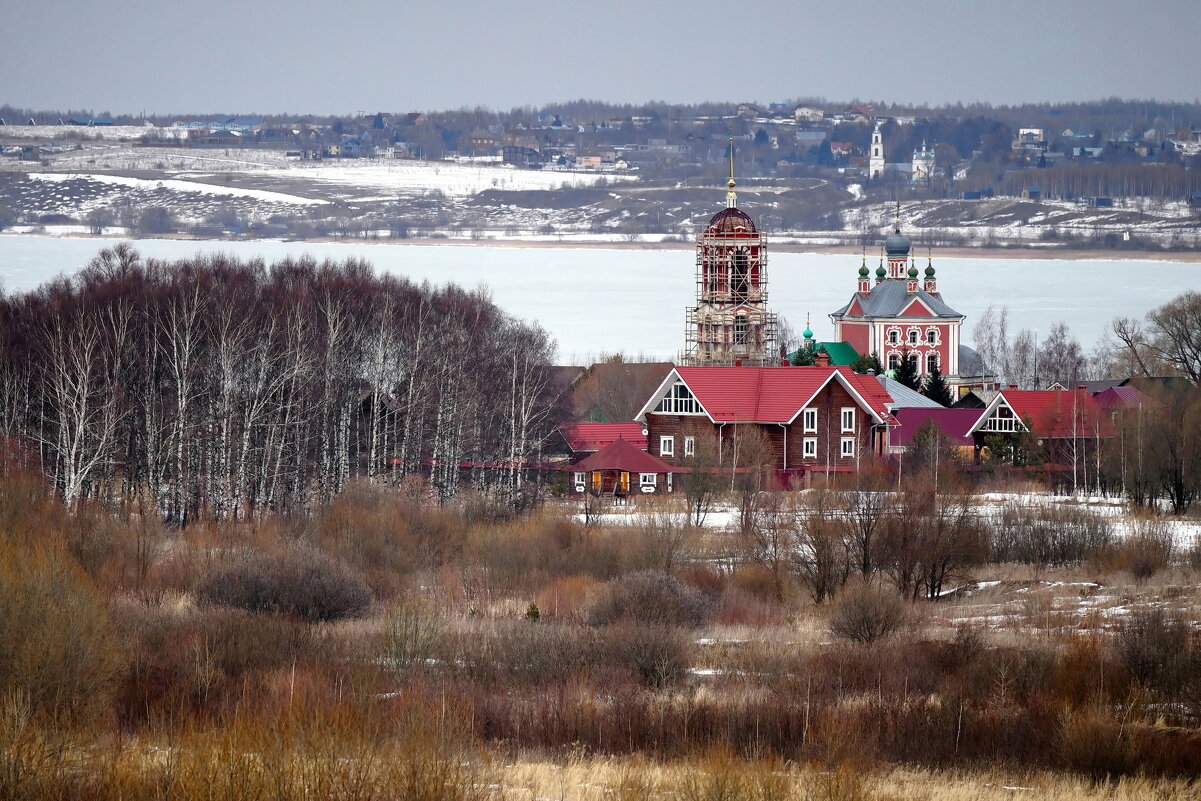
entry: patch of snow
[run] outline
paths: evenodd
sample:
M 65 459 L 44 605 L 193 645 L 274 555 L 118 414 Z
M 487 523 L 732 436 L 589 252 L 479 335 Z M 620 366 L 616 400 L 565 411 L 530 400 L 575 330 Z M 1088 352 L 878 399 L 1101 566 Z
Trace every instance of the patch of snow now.
M 271 191 L 216 185 L 176 179 L 153 180 L 102 174 L 72 173 L 29 173 L 28 178 L 49 182 L 64 182 L 74 180 L 85 180 L 105 184 L 151 191 L 158 189 L 251 199 L 267 202 L 283 203 L 293 205 L 326 205 L 328 201 L 308 198 Z

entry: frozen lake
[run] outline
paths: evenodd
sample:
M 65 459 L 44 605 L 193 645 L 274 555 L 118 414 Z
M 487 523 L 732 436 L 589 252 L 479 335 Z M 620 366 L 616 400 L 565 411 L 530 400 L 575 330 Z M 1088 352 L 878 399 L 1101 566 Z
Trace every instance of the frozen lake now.
M 268 262 L 306 253 L 320 259 L 366 258 L 379 270 L 434 282 L 489 287 L 497 304 L 516 316 L 538 320 L 558 340 L 561 363 L 585 363 L 599 353 L 617 351 L 673 360 L 683 343 L 684 308 L 694 302 L 694 253 L 691 249 L 651 250 L 493 245 L 374 243 L 306 243 L 263 241 L 202 242 L 169 240 L 138 240 L 133 245 L 145 256 L 176 260 L 201 252 L 226 252 L 242 258 L 260 257 Z M 974 322 L 989 304 L 1008 306 L 1010 333 L 1027 326 L 1044 335 L 1054 322 L 1064 320 L 1088 351 L 1115 316 L 1138 317 L 1187 289 L 1201 290 L 1201 264 L 1160 261 L 940 258 L 936 251 L 934 262 L 943 299 L 966 317 L 963 340 L 971 345 Z M 826 315 L 844 305 L 853 293 L 860 260 L 858 256 L 774 252 L 769 257 L 770 308 L 784 315 L 799 333 L 809 313 L 818 340 L 832 338 L 834 328 Z M 69 274 L 81 269 L 98 250 L 117 241 L 0 234 L 0 279 L 6 292 L 27 291 L 59 273 Z

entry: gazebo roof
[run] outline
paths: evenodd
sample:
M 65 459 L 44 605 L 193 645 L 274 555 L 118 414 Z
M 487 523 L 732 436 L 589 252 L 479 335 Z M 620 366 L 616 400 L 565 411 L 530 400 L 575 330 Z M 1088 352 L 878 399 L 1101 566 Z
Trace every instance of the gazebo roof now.
M 679 469 L 650 454 L 643 451 L 624 439 L 619 438 L 570 468 L 573 472 L 586 472 L 612 470 L 635 473 L 679 473 Z

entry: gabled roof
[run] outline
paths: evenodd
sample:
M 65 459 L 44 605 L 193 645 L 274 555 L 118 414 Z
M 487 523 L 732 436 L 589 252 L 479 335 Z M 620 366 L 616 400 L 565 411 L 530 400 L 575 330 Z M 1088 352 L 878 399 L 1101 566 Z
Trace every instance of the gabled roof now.
M 568 468 L 574 472 L 585 472 L 611 470 L 635 473 L 677 473 L 679 469 L 648 453 L 639 449 L 626 440 L 618 438 L 597 452 L 589 456 L 577 464 Z
M 1116 386 L 1097 393 L 1093 398 L 1098 407 L 1106 411 L 1113 411 L 1121 409 L 1136 408 L 1141 405 L 1154 406 L 1160 406 L 1158 402 L 1147 396 L 1137 388 L 1132 386 Z
M 978 430 L 994 413 L 1001 403 L 1007 404 L 1018 418 L 1028 423 L 1032 434 L 1041 438 L 1063 438 L 1101 436 L 1111 436 L 1114 432 L 1113 422 L 1108 415 L 1102 414 L 1092 396 L 1085 390 L 1068 391 L 1062 390 L 1003 390 L 996 396 L 980 416 L 972 431 Z
M 928 423 L 932 422 L 951 445 L 963 447 L 973 445 L 971 431 L 981 416 L 980 409 L 954 409 L 938 407 L 939 408 L 910 408 L 898 409 L 894 413 L 900 425 L 890 430 L 890 445 L 894 447 L 905 447 L 911 444 L 916 433 Z
M 559 430 L 573 452 L 597 452 L 620 438 L 642 450 L 647 449 L 647 437 L 641 424 L 636 422 L 625 422 L 621 423 L 573 423 L 560 425 Z
M 680 366 L 675 368 L 640 412 L 636 419 L 642 420 L 675 381 L 682 381 L 698 401 L 711 421 L 718 423 L 725 422 L 789 423 L 832 381 L 838 382 L 856 399 L 858 404 L 879 423 L 895 425 L 895 420 L 888 409 L 891 397 L 872 376 L 856 374 L 846 367 L 693 367 Z
M 895 380 L 881 374 L 876 376 L 877 380 L 892 399 L 889 408 L 895 413 L 898 409 L 907 408 L 944 408 L 941 404 L 931 399 Z
M 890 278 L 875 284 L 868 295 L 864 297 L 857 294 L 844 306 L 829 316 L 834 319 L 845 317 L 853 302 L 858 301 L 862 309 L 864 318 L 885 318 L 898 317 L 914 299 L 918 299 L 929 308 L 935 317 L 951 319 L 962 319 L 963 315 L 950 308 L 944 301 L 922 289 L 912 295 L 907 292 L 907 280 Z

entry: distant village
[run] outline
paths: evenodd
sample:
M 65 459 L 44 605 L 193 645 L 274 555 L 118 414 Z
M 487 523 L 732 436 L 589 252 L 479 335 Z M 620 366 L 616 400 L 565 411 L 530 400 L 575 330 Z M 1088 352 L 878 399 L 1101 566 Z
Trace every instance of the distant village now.
M 848 270 L 848 302 L 828 315 L 835 328 L 832 341 L 818 342 L 808 324 L 794 350 L 779 339 L 777 314 L 768 308 L 767 239 L 750 216 L 738 208 L 732 166 L 725 208 L 714 215 L 697 239 L 696 305 L 685 310 L 685 338 L 678 363 L 642 366 L 639 380 L 623 384 L 643 388 L 632 420 L 605 420 L 605 410 L 575 402 L 581 420 L 560 426 L 572 493 L 614 499 L 684 491 L 696 494 L 700 474 L 766 471 L 771 476 L 761 485 L 800 489 L 868 472 L 938 469 L 937 458 L 970 471 L 1016 469 L 1051 486 L 1071 491 L 1128 489 L 1128 473 L 1142 472 L 1143 461 L 1161 461 L 1169 426 L 1190 441 L 1197 432 L 1189 410 L 1199 408 L 1195 385 L 1185 377 L 1124 376 L 1102 380 L 1055 380 L 1022 387 L 965 344 L 960 328 L 965 319 L 941 293 L 931 257 L 921 271 L 899 214 L 873 274 L 864 258 L 853 280 Z M 580 370 L 571 382 L 588 381 L 588 371 Z
M 4 156 L 48 163 L 87 130 L 129 124 L 143 127 L 136 140 L 144 146 L 277 149 L 296 160 L 365 159 L 484 159 L 528 169 L 561 169 L 615 172 L 635 171 L 648 178 L 696 175 L 723 161 L 733 146 L 741 174 L 748 178 L 825 174 L 893 189 L 904 185 L 942 197 L 982 198 L 997 195 L 1077 200 L 1104 205 L 1110 196 L 1150 195 L 1155 192 L 1131 180 L 1042 180 L 1058 167 L 1178 166 L 1193 173 L 1175 195 L 1195 203 L 1201 198 L 1195 172 L 1201 164 L 1201 119 L 1187 118 L 1195 109 L 1104 108 L 1102 104 L 997 111 L 954 109 L 908 113 L 858 103 L 842 106 L 786 103 L 740 104 L 722 108 L 659 106 L 630 110 L 595 105 L 509 112 L 374 113 L 342 118 L 219 117 L 169 120 L 47 115 L 14 118 L 20 111 L 0 107 L 0 140 L 21 140 L 20 126 L 60 126 L 64 131 L 58 139 L 5 145 Z M 1159 177 L 1158 195 L 1169 198 L 1176 189 Z

